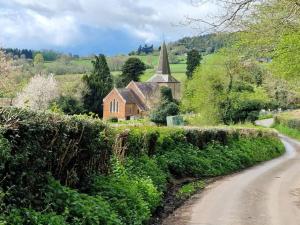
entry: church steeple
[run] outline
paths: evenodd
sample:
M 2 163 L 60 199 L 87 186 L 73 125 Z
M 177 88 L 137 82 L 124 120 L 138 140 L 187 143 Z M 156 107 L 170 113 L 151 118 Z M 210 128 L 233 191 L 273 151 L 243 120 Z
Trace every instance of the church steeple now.
M 158 74 L 167 75 L 171 75 L 171 72 L 168 57 L 167 48 L 165 42 L 163 42 L 162 46 L 161 44 L 161 49 L 159 58 L 159 62 L 158 67 L 156 73 Z
M 168 54 L 167 49 L 165 42 L 162 43 L 160 53 L 158 64 L 158 66 L 156 72 L 156 74 L 150 78 L 147 82 L 158 83 L 181 83 L 175 79 L 171 74 L 170 66 L 168 58 Z

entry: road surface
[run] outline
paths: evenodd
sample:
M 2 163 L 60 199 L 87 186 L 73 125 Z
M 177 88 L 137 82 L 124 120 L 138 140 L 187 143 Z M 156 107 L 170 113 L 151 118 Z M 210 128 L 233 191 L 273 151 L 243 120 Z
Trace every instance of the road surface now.
M 287 137 L 280 136 L 286 148 L 286 152 L 284 156 L 252 168 L 240 173 L 230 176 L 211 184 L 189 205 L 182 208 L 171 218 L 167 219 L 165 224 L 182 225 L 273 225 L 300 225 L 300 143 Z

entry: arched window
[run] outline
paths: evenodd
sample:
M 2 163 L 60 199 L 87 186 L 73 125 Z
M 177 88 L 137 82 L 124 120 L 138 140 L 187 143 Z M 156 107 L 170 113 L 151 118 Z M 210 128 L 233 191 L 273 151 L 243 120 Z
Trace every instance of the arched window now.
M 116 102 L 114 98 L 113 103 L 113 112 L 116 112 Z
M 113 112 L 113 102 L 110 102 L 110 112 Z
M 119 105 L 117 100 L 116 105 L 116 112 L 119 112 Z

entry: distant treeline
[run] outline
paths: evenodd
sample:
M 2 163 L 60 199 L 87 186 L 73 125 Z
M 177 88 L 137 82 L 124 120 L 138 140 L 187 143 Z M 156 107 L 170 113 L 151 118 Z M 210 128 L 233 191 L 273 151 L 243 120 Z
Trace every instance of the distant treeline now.
M 37 53 L 41 53 L 42 54 L 45 61 L 54 61 L 56 60 L 63 55 L 62 53 L 52 50 L 43 50 L 37 51 L 29 49 L 8 48 L 7 48 L 4 49 L 4 50 L 7 54 L 12 56 L 14 58 L 18 58 L 33 59 L 34 57 Z M 68 54 L 69 57 L 75 58 L 79 58 L 79 56 L 77 55 Z
M 171 49 L 176 51 L 177 48 L 180 53 L 185 53 L 191 49 L 195 49 L 205 54 L 209 54 L 213 53 L 226 46 L 230 45 L 233 41 L 235 37 L 235 33 L 221 33 L 219 34 L 210 34 L 199 36 L 189 37 L 185 37 L 177 41 L 172 43 L 169 45 Z

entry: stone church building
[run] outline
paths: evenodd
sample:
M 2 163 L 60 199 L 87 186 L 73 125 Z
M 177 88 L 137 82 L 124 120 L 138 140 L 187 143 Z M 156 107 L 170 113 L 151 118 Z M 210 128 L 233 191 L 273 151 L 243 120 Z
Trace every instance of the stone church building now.
M 180 100 L 181 92 L 180 90 L 181 86 L 180 82 L 173 77 L 171 73 L 168 57 L 167 48 L 164 42 L 161 47 L 158 67 L 155 74 L 146 82 L 136 82 L 132 81 L 128 84 L 126 88 L 114 88 L 103 100 L 103 119 L 106 120 L 110 118 L 117 118 L 120 120 L 128 120 L 133 117 L 137 118 L 147 116 L 150 110 L 158 104 L 160 99 L 160 87 L 165 86 L 171 88 L 174 99 Z

